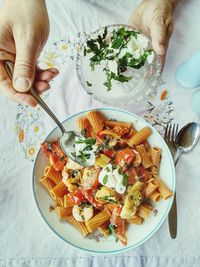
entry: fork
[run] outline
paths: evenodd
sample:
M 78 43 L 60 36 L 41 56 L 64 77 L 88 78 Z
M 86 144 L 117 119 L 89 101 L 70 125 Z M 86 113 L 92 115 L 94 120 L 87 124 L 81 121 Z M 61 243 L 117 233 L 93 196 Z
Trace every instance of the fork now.
M 178 124 L 174 124 L 168 123 L 165 129 L 164 139 L 169 148 L 172 155 L 173 159 L 175 158 L 176 150 L 174 143 L 177 135 L 178 133 Z M 176 192 L 174 195 L 174 199 L 168 217 L 168 221 L 170 234 L 171 238 L 175 239 L 177 235 L 177 213 L 176 196 Z M 175 165 L 176 167 L 176 164 Z

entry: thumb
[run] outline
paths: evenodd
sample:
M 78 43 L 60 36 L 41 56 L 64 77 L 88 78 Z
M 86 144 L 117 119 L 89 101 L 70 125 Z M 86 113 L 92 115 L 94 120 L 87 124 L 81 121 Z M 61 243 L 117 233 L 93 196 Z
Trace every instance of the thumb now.
M 165 54 L 165 48 L 167 36 L 166 35 L 166 28 L 165 24 L 161 21 L 153 19 L 152 23 L 151 24 L 150 31 L 152 42 L 153 49 L 154 49 L 157 54 L 161 55 L 161 56 Z
M 31 87 L 34 81 L 35 75 L 36 64 L 37 56 L 37 47 L 35 44 L 34 40 L 32 40 L 28 41 L 28 43 L 22 40 L 22 37 L 20 41 L 17 37 L 16 40 L 16 56 L 14 69 L 13 80 L 13 85 L 16 90 L 20 92 L 28 92 Z

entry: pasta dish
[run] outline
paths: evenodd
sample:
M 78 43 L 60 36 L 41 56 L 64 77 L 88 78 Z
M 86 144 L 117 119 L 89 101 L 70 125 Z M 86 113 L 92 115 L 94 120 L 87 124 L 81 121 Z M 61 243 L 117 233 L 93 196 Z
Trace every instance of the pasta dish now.
M 162 152 L 160 148 L 155 146 L 151 146 L 148 142 L 148 138 L 151 134 L 151 130 L 147 127 L 137 130 L 132 123 L 114 120 L 109 120 L 103 116 L 103 114 L 97 111 L 89 111 L 85 117 L 81 117 L 77 119 L 77 125 L 81 134 L 75 140 L 73 156 L 80 157 L 82 161 L 89 163 L 90 167 L 84 167 L 78 164 L 65 155 L 61 149 L 58 140 L 51 142 L 44 142 L 41 146 L 48 160 L 48 164 L 40 181 L 52 198 L 55 200 L 57 213 L 59 218 L 73 225 L 85 236 L 98 230 L 106 237 L 113 235 L 116 241 L 120 241 L 123 245 L 127 245 L 127 238 L 126 231 L 129 224 L 135 224 L 140 225 L 149 217 L 153 210 L 153 203 L 158 201 L 167 199 L 173 195 L 172 192 L 161 179 L 159 175 L 159 168 L 162 157 Z

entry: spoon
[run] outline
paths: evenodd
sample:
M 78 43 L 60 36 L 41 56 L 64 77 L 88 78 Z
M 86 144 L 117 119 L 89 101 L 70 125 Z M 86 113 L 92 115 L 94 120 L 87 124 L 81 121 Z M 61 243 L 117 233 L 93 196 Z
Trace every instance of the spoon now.
M 60 139 L 60 145 L 63 151 L 68 157 L 82 166 L 89 166 L 90 164 L 89 162 L 85 162 L 79 158 L 75 156 L 74 151 L 75 153 L 75 150 L 74 145 L 76 141 L 75 138 L 80 136 L 81 135 L 73 131 L 66 131 L 62 124 L 43 100 L 42 99 L 36 92 L 33 87 L 32 87 L 29 92 L 34 98 L 41 107 L 46 111 L 48 115 L 52 118 L 59 128 L 62 134 L 62 136 Z M 4 65 L 8 75 L 12 81 L 13 76 L 14 64 L 10 61 L 5 61 Z
M 200 135 L 200 127 L 198 123 L 194 122 L 190 123 L 189 123 L 182 128 L 178 133 L 175 140 L 174 144 L 177 150 L 176 153 L 174 161 L 175 166 L 176 166 L 181 155 L 181 154 L 190 152 L 195 146 L 197 143 L 199 139 Z M 176 192 L 174 196 L 174 202 L 173 200 L 172 206 L 169 213 L 169 224 L 170 234 L 173 239 L 176 238 L 177 232 L 177 213 L 176 196 Z
M 200 137 L 200 126 L 199 124 L 195 122 L 191 122 L 184 126 L 179 132 L 175 140 L 175 146 L 177 149 L 177 153 L 176 157 L 174 161 L 175 167 L 177 163 L 181 155 L 181 154 L 190 152 L 195 146 L 197 143 Z

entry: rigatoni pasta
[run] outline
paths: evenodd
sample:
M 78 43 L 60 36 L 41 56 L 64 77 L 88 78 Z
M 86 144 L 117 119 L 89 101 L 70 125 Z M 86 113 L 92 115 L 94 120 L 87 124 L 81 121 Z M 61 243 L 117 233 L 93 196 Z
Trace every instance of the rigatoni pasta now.
M 46 168 L 44 172 L 44 176 L 48 177 L 50 179 L 56 184 L 57 184 L 61 181 L 61 177 L 62 177 L 60 172 L 56 171 L 53 167 L 54 166 L 50 166 L 46 167 Z
M 120 240 L 123 245 L 127 245 L 126 229 L 128 224 L 141 226 L 146 219 L 152 214 L 153 208 L 153 203 L 170 197 L 173 193 L 159 177 L 159 168 L 162 154 L 160 148 L 155 146 L 150 145 L 147 139 L 151 134 L 151 130 L 146 127 L 139 130 L 134 128 L 131 122 L 125 122 L 113 120 L 107 120 L 100 112 L 92 111 L 86 116 L 78 118 L 77 123 L 78 127 L 81 132 L 81 136 L 74 142 L 74 151 L 79 150 L 79 156 L 82 161 L 94 160 L 92 165 L 88 167 L 81 166 L 69 158 L 64 156 L 58 142 L 46 142 L 42 144 L 43 151 L 47 156 L 49 163 L 44 172 L 44 176 L 40 180 L 41 183 L 55 201 L 58 218 L 63 219 L 74 226 L 85 236 L 95 231 L 99 231 L 106 237 L 112 234 L 115 238 Z
M 128 140 L 128 144 L 131 146 L 138 145 L 144 142 L 151 134 L 151 130 L 149 128 L 145 127 L 144 128 L 140 130 Z
M 151 159 L 145 148 L 144 144 L 139 144 L 141 145 L 137 145 L 135 148 L 139 154 L 141 158 L 142 162 L 142 166 L 146 169 L 150 168 L 152 165 L 153 164 Z
M 61 181 L 57 184 L 57 185 L 50 190 L 50 194 L 52 197 L 52 198 L 56 200 L 58 197 L 61 197 L 68 193 L 68 190 L 66 185 Z

